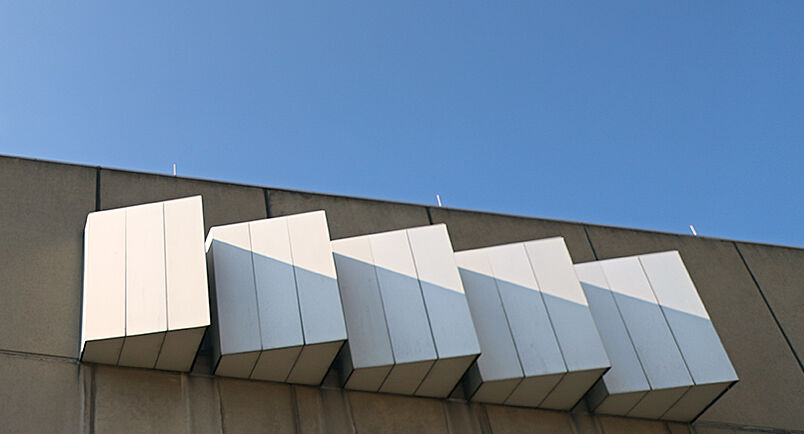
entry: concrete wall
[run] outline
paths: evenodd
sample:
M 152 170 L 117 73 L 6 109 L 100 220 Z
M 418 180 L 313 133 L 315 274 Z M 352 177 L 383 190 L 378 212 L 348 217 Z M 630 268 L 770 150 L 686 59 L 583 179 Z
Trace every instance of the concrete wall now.
M 0 158 L 0 354 L 0 432 L 376 432 L 624 432 L 699 433 L 804 430 L 804 314 L 804 249 L 791 248 L 643 231 L 255 187 L 7 157 Z M 433 223 L 446 222 L 456 250 L 562 235 L 575 262 L 675 249 L 681 253 L 741 380 L 691 425 L 592 415 L 581 404 L 570 413 L 466 403 L 457 391 L 450 400 L 436 400 L 340 390 L 333 371 L 319 388 L 210 377 L 209 354 L 204 347 L 190 375 L 78 363 L 82 268 L 82 230 L 88 211 L 202 194 L 206 227 L 325 208 L 333 239 Z

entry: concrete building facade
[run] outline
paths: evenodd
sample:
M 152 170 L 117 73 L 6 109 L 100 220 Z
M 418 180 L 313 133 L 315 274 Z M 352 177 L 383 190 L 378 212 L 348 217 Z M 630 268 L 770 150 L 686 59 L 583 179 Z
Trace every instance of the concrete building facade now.
M 268 188 L 11 157 L 0 157 L 0 364 L 0 432 L 440 432 L 463 433 L 540 432 L 595 433 L 640 432 L 682 433 L 775 432 L 804 431 L 804 249 L 613 227 Z M 211 375 L 211 350 L 204 344 L 190 374 L 141 369 L 80 363 L 83 249 L 83 232 L 88 212 L 185 197 L 202 195 L 205 228 L 325 209 L 332 240 L 412 227 L 445 223 L 455 251 L 557 236 L 564 238 L 574 263 L 678 249 L 740 380 L 691 424 L 597 415 L 588 411 L 583 401 L 570 411 L 554 411 L 468 402 L 459 387 L 447 400 L 343 390 L 333 368 L 319 387 L 222 378 Z

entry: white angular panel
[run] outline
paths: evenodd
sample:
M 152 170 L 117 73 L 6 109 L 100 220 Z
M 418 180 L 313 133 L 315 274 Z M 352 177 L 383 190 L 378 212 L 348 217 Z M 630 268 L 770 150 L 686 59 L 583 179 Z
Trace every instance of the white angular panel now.
M 694 382 L 693 386 L 663 415 L 662 419 L 682 421 L 690 421 L 703 411 L 707 406 L 738 379 L 733 367 L 677 250 L 638 256 L 641 264 Z
M 167 295 L 167 325 L 168 329 L 156 367 L 158 369 L 181 371 L 189 371 L 206 328 L 210 322 L 208 286 L 204 249 L 204 237 L 203 208 L 200 196 L 164 202 L 165 264 Z
M 447 397 L 480 351 L 445 225 L 437 225 L 343 239 L 332 243 L 346 319 L 349 339 L 341 354 L 342 379 L 346 388 L 394 393 Z
M 126 217 L 124 208 L 104 212 L 90 213 L 87 218 L 84 235 L 84 270 L 81 349 L 83 361 L 110 364 L 117 364 L 125 335 L 125 263 L 125 225 Z
M 346 338 L 346 332 L 325 215 L 322 211 L 211 228 L 207 242 L 210 271 L 214 279 L 214 301 L 217 324 L 212 336 L 217 375 L 316 385 L 320 383 Z
M 331 245 L 338 276 L 338 281 L 343 307 L 348 339 L 341 351 L 340 375 L 345 388 L 369 391 L 378 391 L 394 364 L 393 354 L 375 267 L 369 237 L 362 236 L 332 241 Z
M 620 415 L 626 415 L 644 396 L 651 388 L 645 375 L 637 353 L 610 289 L 601 265 L 596 262 L 575 265 L 575 269 L 588 301 L 591 312 L 610 361 L 611 367 L 595 385 L 589 393 L 587 400 L 590 408 L 600 413 Z
M 567 373 L 539 406 L 547 408 L 566 410 L 570 409 L 575 405 L 610 366 L 609 360 L 591 314 L 587 300 L 576 275 L 568 250 L 562 237 L 526 242 L 525 248 L 545 303 L 567 369 Z
M 564 243 L 560 237 L 544 240 L 490 247 L 455 253 L 481 344 L 482 353 L 466 378 L 466 390 L 473 400 L 487 402 L 501 402 L 512 405 L 568 409 L 574 406 L 610 365 Z M 513 379 L 512 359 L 521 367 L 518 384 Z M 506 344 L 512 338 L 514 345 Z
M 82 360 L 127 366 L 183 371 L 190 369 L 205 331 L 210 324 L 203 240 L 203 214 L 200 196 L 92 213 L 88 216 L 85 231 L 84 307 L 82 313 Z

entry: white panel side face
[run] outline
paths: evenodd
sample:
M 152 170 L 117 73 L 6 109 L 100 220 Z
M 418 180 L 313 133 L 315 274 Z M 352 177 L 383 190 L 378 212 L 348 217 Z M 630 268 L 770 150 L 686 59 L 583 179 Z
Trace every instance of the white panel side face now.
M 167 330 L 167 302 L 165 266 L 165 248 L 163 203 L 155 203 L 126 208 L 126 332 L 127 336 L 158 332 Z
M 656 297 L 663 311 L 694 380 L 698 384 L 736 381 L 737 377 L 732 365 L 678 252 L 673 251 L 639 256 L 640 260 Z
M 337 280 L 325 214 L 323 211 L 287 216 L 289 235 L 304 335 L 306 345 L 347 339 L 341 302 L 338 291 Z
M 605 387 L 611 394 L 649 391 L 650 387 L 632 342 L 610 290 L 604 274 L 599 264 L 595 262 L 575 265 L 576 273 L 581 283 L 589 304 L 590 309 L 611 364 L 611 368 L 603 376 Z
M 406 232 L 402 230 L 370 235 L 368 238 L 370 243 L 389 333 L 396 364 L 436 359 L 436 352 L 415 267 Z
M 338 283 L 343 304 L 343 309 L 348 335 L 348 347 L 353 367 L 357 369 L 393 365 L 394 361 L 381 298 L 368 237 L 363 236 L 338 240 L 331 243 L 338 276 Z M 377 389 L 381 384 L 376 384 Z
M 203 210 L 201 196 L 187 198 L 164 202 L 166 281 L 167 288 L 168 330 L 176 330 L 210 325 L 208 286 L 204 242 Z
M 85 263 L 84 278 L 82 332 L 82 350 L 85 342 L 91 340 L 125 337 L 125 210 L 119 209 L 88 214 L 85 232 L 84 259 Z
M 476 362 L 480 377 L 482 381 L 492 381 L 524 377 L 520 364 L 516 348 L 498 292 L 497 285 L 485 252 L 473 250 L 472 251 L 456 252 L 455 257 L 461 277 L 480 345 L 481 353 Z
M 225 355 L 257 351 L 261 349 L 261 343 L 258 312 L 249 231 L 247 222 L 233 225 L 212 228 L 209 235 L 211 242 L 209 254 L 213 256 L 211 263 L 214 268 L 215 294 L 221 354 Z
M 300 315 L 287 221 L 284 217 L 254 221 L 248 223 L 251 236 L 252 260 L 254 265 L 254 273 L 259 315 L 262 344 L 262 350 L 268 350 L 301 345 L 305 343 L 302 333 L 302 324 Z
M 578 371 L 602 368 L 609 366 L 609 361 L 589 309 L 588 303 L 577 277 L 568 251 L 562 237 L 526 242 L 525 247 L 551 319 L 568 371 Z
M 517 243 L 486 249 L 491 268 L 496 279 L 503 306 L 505 310 L 524 373 L 525 377 L 562 373 L 566 372 L 566 366 L 537 282 L 534 276 L 523 244 Z
M 630 257 L 607 260 L 598 262 L 602 268 L 628 331 L 652 389 L 674 388 L 692 385 L 692 380 L 664 316 L 656 301 L 646 276 L 637 257 Z
M 408 229 L 406 229 L 421 286 L 437 352 L 439 358 L 446 358 L 477 354 L 480 350 L 476 334 L 456 264 L 451 244 L 444 224 Z

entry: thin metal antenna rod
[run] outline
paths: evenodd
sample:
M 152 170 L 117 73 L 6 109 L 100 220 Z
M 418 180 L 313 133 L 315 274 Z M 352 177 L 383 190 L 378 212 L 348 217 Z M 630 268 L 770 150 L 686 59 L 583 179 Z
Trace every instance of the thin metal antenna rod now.
M 440 207 L 442 207 L 442 203 L 440 197 L 439 193 L 438 195 L 437 193 L 436 196 L 439 208 Z
M 173 176 L 176 176 L 177 172 L 176 174 L 176 163 L 173 163 Z
M 693 225 L 689 225 L 689 229 L 690 228 L 693 235 L 696 236 L 698 235 Z

